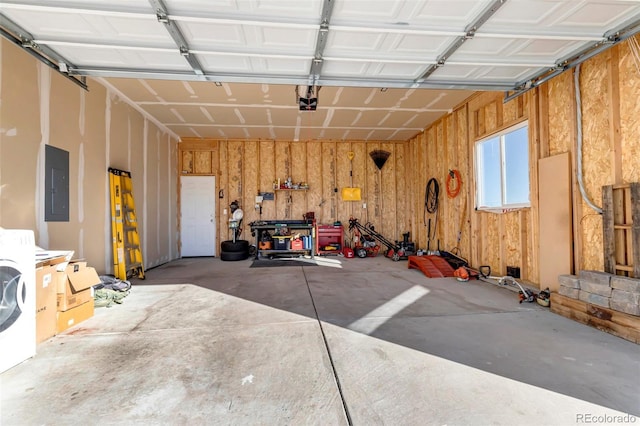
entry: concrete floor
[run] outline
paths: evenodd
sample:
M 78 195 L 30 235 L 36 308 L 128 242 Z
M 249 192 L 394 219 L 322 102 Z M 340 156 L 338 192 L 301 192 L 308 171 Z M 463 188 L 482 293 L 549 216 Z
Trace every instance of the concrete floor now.
M 551 313 L 537 304 L 519 304 L 516 292 L 479 281 L 464 283 L 451 279 L 428 279 L 420 271 L 407 269 L 407 261 L 394 262 L 383 257 L 361 259 L 321 258 L 323 266 L 250 268 L 252 261 L 226 262 L 209 258 L 182 259 L 148 271 L 146 281 L 133 280 L 134 288 L 122 305 L 97 309 L 95 317 L 39 345 L 37 356 L 0 375 L 0 425 L 178 424 L 273 425 L 571 425 L 585 423 L 621 423 L 626 412 L 640 417 L 640 346 Z

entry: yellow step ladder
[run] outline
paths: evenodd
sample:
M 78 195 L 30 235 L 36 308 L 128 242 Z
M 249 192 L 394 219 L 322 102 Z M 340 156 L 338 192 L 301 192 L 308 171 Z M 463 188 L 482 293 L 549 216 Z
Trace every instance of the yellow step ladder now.
M 145 279 L 142 254 L 137 226 L 131 176 L 131 172 L 109 168 L 111 203 L 112 231 L 113 243 L 114 275 L 121 280 L 126 280 L 132 276 L 136 276 L 141 279 Z

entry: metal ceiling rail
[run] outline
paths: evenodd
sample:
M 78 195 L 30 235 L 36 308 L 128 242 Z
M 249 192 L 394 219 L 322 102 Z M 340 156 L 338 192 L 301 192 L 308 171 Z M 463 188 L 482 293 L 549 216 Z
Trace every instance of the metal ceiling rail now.
M 640 19 L 636 19 L 626 24 L 617 29 L 611 30 L 604 34 L 600 41 L 596 43 L 571 54 L 566 59 L 562 60 L 554 67 L 541 72 L 522 82 L 518 83 L 512 93 L 506 90 L 503 102 L 505 103 L 535 88 L 568 70 L 573 68 L 591 58 L 621 42 L 640 33 Z
M 324 50 L 326 46 L 329 30 L 330 21 L 333 10 L 334 0 L 324 0 L 320 20 L 320 27 L 317 33 L 317 36 L 314 55 L 310 69 L 309 82 L 310 87 L 314 87 L 320 76 L 324 60 L 323 57 Z
M 72 63 L 49 47 L 37 44 L 34 40 L 32 35 L 10 19 L 0 12 L 0 35 L 16 45 L 57 72 L 87 91 L 86 77 L 83 76 L 79 79 L 70 75 L 69 70 L 75 66 Z
M 69 70 L 70 74 L 86 76 L 149 79 L 179 80 L 188 81 L 203 81 L 203 76 L 207 81 L 233 83 L 256 83 L 263 84 L 304 85 L 308 84 L 308 76 L 267 75 L 220 73 L 210 75 L 206 73 L 202 76 L 197 76 L 191 72 L 181 71 L 149 70 L 135 70 L 119 68 L 91 67 L 81 66 Z M 315 83 L 319 86 L 381 88 L 450 89 L 456 89 L 486 91 L 499 91 L 512 90 L 515 85 L 511 82 L 478 82 L 474 83 L 464 80 L 434 80 L 419 82 L 412 80 L 386 79 L 374 79 L 366 80 L 355 78 L 321 76 Z
M 168 11 L 162 0 L 149 0 L 149 2 L 156 12 L 157 20 L 164 25 L 178 47 L 180 53 L 186 60 L 192 68 L 195 74 L 202 77 L 204 74 L 203 68 L 195 56 L 189 51 L 189 47 L 187 42 L 177 25 L 169 18 Z
M 488 21 L 507 0 L 494 0 L 487 8 L 468 25 L 466 26 L 464 35 L 459 37 L 440 55 L 435 63 L 430 65 L 427 69 L 416 81 L 417 83 L 430 77 L 436 69 L 444 65 L 454 52 L 460 48 L 465 41 L 474 37 L 477 31 L 482 25 Z

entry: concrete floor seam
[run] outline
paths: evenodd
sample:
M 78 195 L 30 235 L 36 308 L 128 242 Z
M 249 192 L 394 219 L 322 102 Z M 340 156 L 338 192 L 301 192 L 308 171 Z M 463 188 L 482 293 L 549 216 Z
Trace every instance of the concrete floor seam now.
M 340 381 L 326 336 L 322 323 L 320 319 L 310 286 L 304 269 L 302 270 L 303 274 L 312 305 L 319 327 L 332 370 L 345 415 L 349 426 L 353 425 L 352 420 L 342 388 Z

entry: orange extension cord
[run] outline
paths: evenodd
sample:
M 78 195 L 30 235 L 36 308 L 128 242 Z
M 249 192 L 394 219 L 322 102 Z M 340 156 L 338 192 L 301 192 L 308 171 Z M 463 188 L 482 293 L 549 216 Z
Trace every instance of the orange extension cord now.
M 462 182 L 460 172 L 456 169 L 452 169 L 454 170 L 449 170 L 446 181 L 446 186 L 447 194 L 449 198 L 454 198 L 460 193 Z M 455 179 L 457 183 L 455 187 L 451 188 L 451 182 Z

